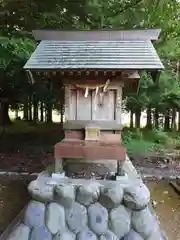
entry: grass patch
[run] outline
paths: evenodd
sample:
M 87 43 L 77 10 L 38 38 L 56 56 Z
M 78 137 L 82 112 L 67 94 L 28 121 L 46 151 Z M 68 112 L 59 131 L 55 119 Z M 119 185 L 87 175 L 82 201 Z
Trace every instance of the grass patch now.
M 62 127 L 61 124 L 51 124 L 37 123 L 21 121 L 14 121 L 12 125 L 7 127 L 6 126 L 5 132 L 1 139 L 0 140 L 0 151 L 3 152 L 17 152 L 22 151 L 20 152 L 38 153 L 42 152 L 53 153 L 53 150 L 54 144 L 62 140 L 64 136 L 63 135 Z
M 154 143 L 149 141 L 141 140 L 139 140 L 133 139 L 131 142 L 127 143 L 126 144 L 128 154 L 132 155 L 133 154 L 146 154 L 151 152 L 158 151 L 163 149 L 163 145 Z
M 180 138 L 177 134 L 165 132 L 158 130 L 151 130 L 151 131 L 143 129 L 138 130 L 134 129 L 131 130 L 126 128 L 123 131 L 122 135 L 123 141 L 126 145 L 128 154 L 146 154 L 152 152 L 157 152 L 161 150 L 162 151 L 165 149 L 174 149 L 177 147 L 176 146 L 180 145 Z

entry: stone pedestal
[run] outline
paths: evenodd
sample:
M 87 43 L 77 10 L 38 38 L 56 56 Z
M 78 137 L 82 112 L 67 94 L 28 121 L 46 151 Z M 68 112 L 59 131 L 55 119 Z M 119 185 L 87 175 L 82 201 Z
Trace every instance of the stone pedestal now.
M 150 201 L 150 195 L 149 191 L 145 185 L 138 181 L 131 181 L 127 178 L 123 178 L 119 181 L 99 181 L 93 180 L 71 179 L 65 177 L 59 178 L 55 177 L 46 177 L 41 175 L 37 180 L 31 182 L 28 189 L 32 199 L 29 203 L 25 212 L 23 221 L 19 225 L 15 227 L 10 235 L 9 240 L 32 240 L 36 239 L 41 240 L 45 239 L 48 240 L 104 240 L 112 239 L 117 240 L 127 240 L 132 239 L 145 240 L 159 240 L 163 239 L 156 219 L 150 211 L 148 205 Z

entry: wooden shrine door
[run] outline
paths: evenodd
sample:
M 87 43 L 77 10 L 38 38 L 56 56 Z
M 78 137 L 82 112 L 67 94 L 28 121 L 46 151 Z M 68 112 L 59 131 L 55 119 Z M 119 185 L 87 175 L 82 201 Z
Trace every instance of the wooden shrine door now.
M 87 97 L 83 96 L 85 95 L 85 91 L 83 90 L 78 90 L 77 93 L 77 120 L 91 120 L 92 115 L 91 110 L 91 93 L 89 90 L 89 93 Z
M 95 98 L 95 91 L 90 90 L 87 97 L 83 96 L 85 95 L 85 91 L 83 90 L 71 90 L 70 111 L 70 120 L 84 120 L 111 121 L 115 120 L 115 112 L 114 114 L 115 106 L 115 90 L 110 90 L 105 93 L 103 99 L 102 104 L 100 104 L 100 97 L 99 93 Z
M 115 120 L 115 115 L 114 111 L 115 109 L 115 91 L 113 90 L 109 90 L 101 96 L 98 94 L 95 98 L 95 92 L 93 92 L 92 97 L 92 120 L 103 121 L 111 121 Z

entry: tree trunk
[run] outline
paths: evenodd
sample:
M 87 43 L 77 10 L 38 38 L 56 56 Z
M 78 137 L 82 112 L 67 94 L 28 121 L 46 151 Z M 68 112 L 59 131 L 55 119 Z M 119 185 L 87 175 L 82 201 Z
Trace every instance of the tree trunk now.
M 159 127 L 159 113 L 157 109 L 155 109 L 154 114 L 154 125 L 155 129 L 158 129 Z
M 172 131 L 176 131 L 176 110 L 174 107 L 172 110 L 172 118 L 171 127 Z
M 38 122 L 38 102 L 36 94 L 34 94 L 33 97 L 33 103 L 34 107 L 33 116 L 33 120 L 36 122 Z
M 12 124 L 11 120 L 10 120 L 8 111 L 9 109 L 9 105 L 6 101 L 5 103 L 0 103 L 0 125 L 8 125 Z
M 44 109 L 43 102 L 41 102 L 40 105 L 40 121 L 43 122 L 44 120 Z
M 133 111 L 130 111 L 130 128 L 133 128 L 134 126 L 134 122 L 133 118 L 134 114 Z
M 24 102 L 23 114 L 23 118 L 24 120 L 28 120 L 28 96 L 26 96 L 26 98 Z
M 136 128 L 140 128 L 140 123 L 141 115 L 141 111 L 139 108 L 137 111 L 136 109 L 135 116 L 135 126 Z
M 15 109 L 15 118 L 17 121 L 18 117 L 18 109 Z
M 53 104 L 49 103 L 47 105 L 47 122 L 50 123 L 52 122 L 52 105 Z
M 45 109 L 45 122 L 47 122 L 47 109 Z
M 60 96 L 60 123 L 63 124 L 64 119 L 65 105 L 65 89 L 62 85 L 61 87 Z
M 180 109 L 178 112 L 178 131 L 180 131 Z
M 177 63 L 177 69 L 176 72 L 178 78 L 180 74 L 180 60 L 178 60 Z M 180 131 L 180 109 L 178 112 L 178 131 Z
M 64 106 L 61 105 L 60 108 L 60 123 L 63 124 L 64 118 Z
M 29 98 L 28 107 L 29 113 L 28 116 L 29 114 L 29 119 L 27 120 L 32 121 L 32 97 L 30 94 Z
M 147 111 L 147 117 L 146 128 L 148 129 L 152 129 L 152 113 L 151 108 L 148 108 Z
M 47 121 L 46 119 L 47 123 L 51 123 L 52 121 L 52 107 L 51 98 L 49 98 L 49 100 L 46 105 Z M 47 87 L 49 91 L 50 96 L 51 96 L 52 86 L 52 81 L 49 81 Z
M 165 115 L 164 127 L 164 131 L 169 131 L 170 129 L 170 109 L 167 109 Z

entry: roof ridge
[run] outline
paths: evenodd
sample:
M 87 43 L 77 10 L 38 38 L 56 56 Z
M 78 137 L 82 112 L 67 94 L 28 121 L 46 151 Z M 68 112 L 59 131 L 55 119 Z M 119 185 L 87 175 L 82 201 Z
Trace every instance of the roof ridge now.
M 143 29 L 124 30 L 118 31 L 120 30 L 111 30 L 113 29 L 105 30 L 93 30 L 89 31 L 85 30 L 84 31 L 80 30 L 73 30 L 69 31 L 61 30 L 60 31 L 54 30 L 48 30 L 42 29 L 44 30 L 33 30 L 32 33 L 36 40 L 70 40 L 74 41 L 79 40 L 79 41 L 88 40 L 128 40 L 144 39 L 149 40 L 157 40 L 160 34 L 161 30 L 162 29 L 147 29 L 141 30 Z

